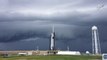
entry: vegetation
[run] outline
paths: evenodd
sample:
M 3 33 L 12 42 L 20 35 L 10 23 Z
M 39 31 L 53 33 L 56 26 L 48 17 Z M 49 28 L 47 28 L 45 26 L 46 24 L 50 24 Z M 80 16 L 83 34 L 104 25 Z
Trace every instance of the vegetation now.
M 50 55 L 46 56 L 14 56 L 6 57 L 0 56 L 0 60 L 101 60 L 101 56 L 84 56 L 80 55 L 82 56 L 78 56 L 64 55 Z

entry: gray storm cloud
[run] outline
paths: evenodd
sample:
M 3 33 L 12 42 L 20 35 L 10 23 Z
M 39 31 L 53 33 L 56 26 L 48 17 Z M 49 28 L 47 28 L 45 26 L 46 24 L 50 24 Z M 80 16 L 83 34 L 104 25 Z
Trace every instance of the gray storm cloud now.
M 66 45 L 69 45 L 72 51 L 73 50 L 77 50 L 84 51 L 88 50 L 91 51 L 91 27 L 94 25 L 98 26 L 99 30 L 100 37 L 102 49 L 106 49 L 104 48 L 107 43 L 106 39 L 106 33 L 107 27 L 106 29 L 107 21 L 107 5 L 106 0 L 0 0 L 0 43 L 1 50 L 5 50 L 24 49 L 35 49 L 35 46 L 39 45 L 40 47 L 40 49 L 48 49 L 49 42 L 52 25 L 55 25 L 56 39 L 56 44 L 57 48 L 62 49 L 66 49 Z M 29 46 L 29 48 L 25 48 L 24 46 Z M 103 50 L 103 52 L 107 52 L 107 51 Z M 21 47 L 19 46 L 24 45 Z M 36 41 L 35 43 L 33 42 Z M 32 48 L 30 47 L 33 46 Z M 45 46 L 46 48 L 43 47 Z M 79 47 L 82 46 L 84 47 Z M 46 42 L 43 42 L 44 41 Z M 36 43 L 37 42 L 39 43 Z M 32 44 L 33 43 L 35 44 Z M 7 47 L 9 48 L 6 48 Z M 90 48 L 87 48 L 88 47 Z

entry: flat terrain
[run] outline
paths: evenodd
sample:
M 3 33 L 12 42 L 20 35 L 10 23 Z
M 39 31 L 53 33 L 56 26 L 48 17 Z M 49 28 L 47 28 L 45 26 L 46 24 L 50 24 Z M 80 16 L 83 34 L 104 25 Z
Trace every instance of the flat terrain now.
M 7 58 L 2 58 L 4 57 L 0 56 L 0 60 L 101 60 L 101 56 L 72 56 L 62 55 L 64 56 L 60 55 L 49 55 L 51 56 L 47 55 L 49 56 L 11 56 Z

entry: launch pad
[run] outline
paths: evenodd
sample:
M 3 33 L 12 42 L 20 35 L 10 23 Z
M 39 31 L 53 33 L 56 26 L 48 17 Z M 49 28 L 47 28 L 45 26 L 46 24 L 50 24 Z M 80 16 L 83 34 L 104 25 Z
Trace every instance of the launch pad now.
M 59 51 L 53 50 L 49 50 L 48 53 L 50 55 L 57 55 L 55 54 Z

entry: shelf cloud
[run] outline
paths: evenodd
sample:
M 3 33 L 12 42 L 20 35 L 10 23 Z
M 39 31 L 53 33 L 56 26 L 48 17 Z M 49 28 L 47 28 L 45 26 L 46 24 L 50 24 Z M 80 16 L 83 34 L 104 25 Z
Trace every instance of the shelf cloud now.
M 53 25 L 55 26 L 56 38 L 56 47 L 63 50 L 66 50 L 66 46 L 68 45 L 70 46 L 70 50 L 74 50 L 85 51 L 89 50 L 91 53 L 91 39 L 92 41 L 91 32 L 91 27 L 94 25 L 98 26 L 100 38 L 102 50 L 102 52 L 107 52 L 105 47 L 107 44 L 107 37 L 106 39 L 107 32 L 106 34 L 107 26 L 106 28 L 107 22 L 107 1 L 105 0 L 0 0 L 0 50 L 15 50 L 22 49 L 22 50 L 26 49 L 31 50 L 36 48 L 33 46 L 40 46 L 40 49 L 48 49 L 49 41 L 52 28 L 52 24 Z M 46 42 L 43 42 L 44 41 Z M 82 46 L 84 47 L 81 47 Z M 45 47 L 47 48 L 44 48 Z

